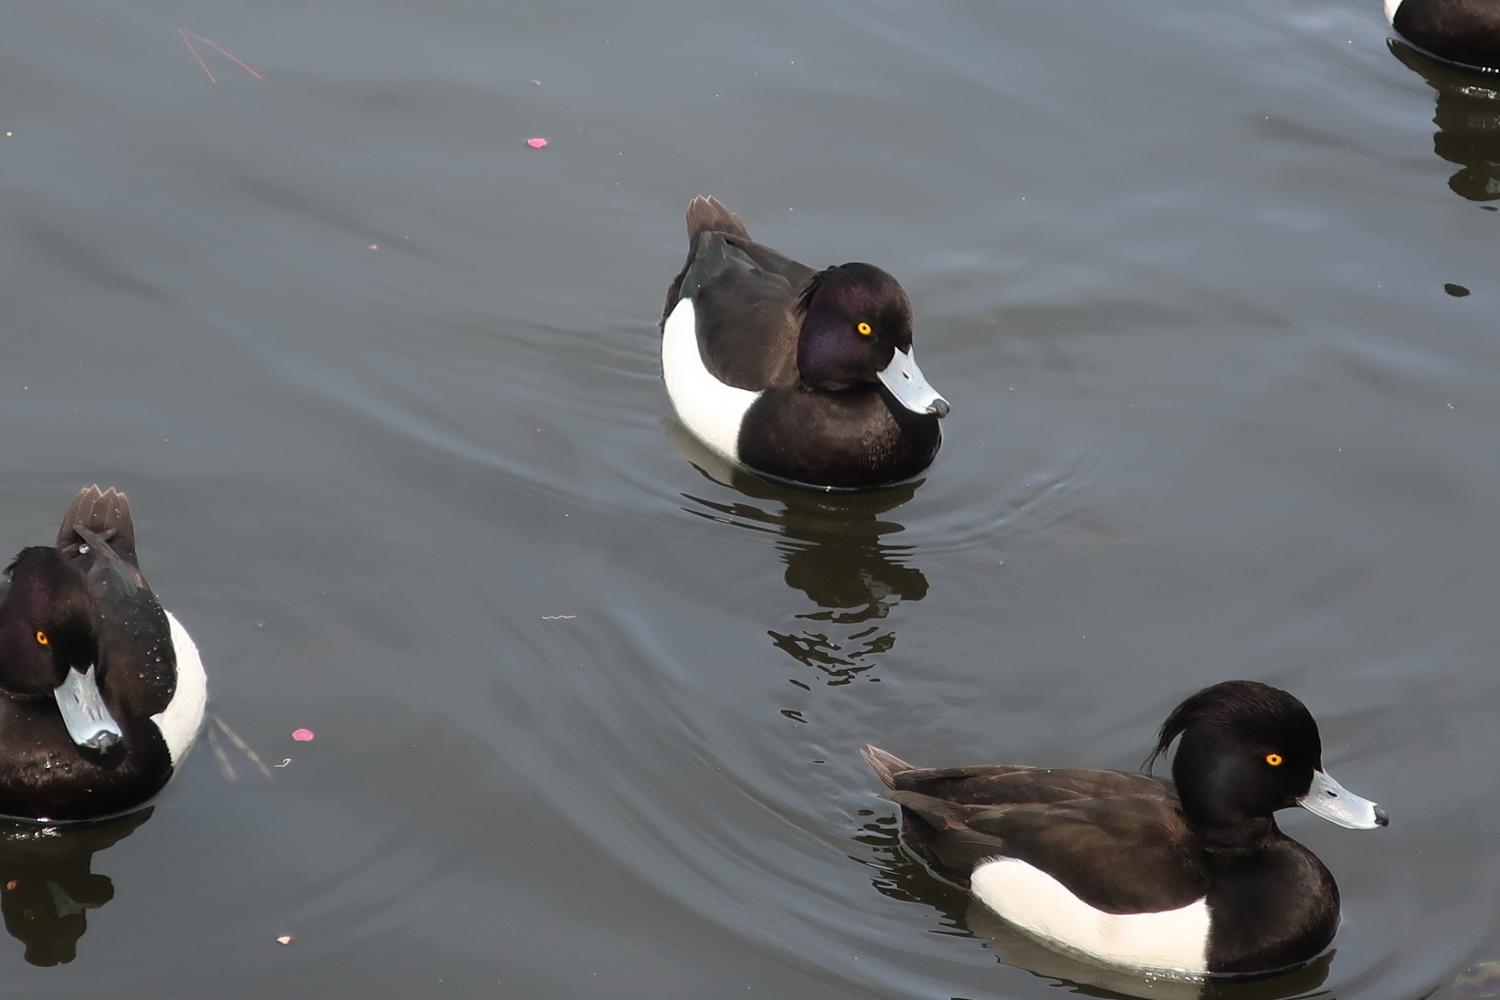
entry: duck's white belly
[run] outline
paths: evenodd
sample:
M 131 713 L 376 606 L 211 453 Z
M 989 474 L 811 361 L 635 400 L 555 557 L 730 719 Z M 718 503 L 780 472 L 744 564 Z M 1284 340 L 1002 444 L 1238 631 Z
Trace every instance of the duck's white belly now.
M 704 365 L 698 343 L 695 311 L 691 299 L 684 298 L 678 302 L 664 325 L 662 348 L 663 375 L 668 395 L 682 423 L 711 450 L 731 462 L 739 464 L 738 444 L 740 429 L 746 413 L 760 394 L 721 383 Z
M 976 867 L 971 880 L 971 891 L 980 901 L 1020 929 L 1108 963 L 1137 968 L 1202 974 L 1208 971 L 1209 912 L 1204 898 L 1177 909 L 1137 914 L 1110 914 L 1087 904 L 1052 876 L 1027 863 L 1013 858 L 998 858 Z
M 1402 0 L 1384 0 L 1384 9 L 1386 18 L 1389 23 L 1393 24 L 1396 15 L 1401 4 Z
M 206 708 L 206 677 L 197 647 L 190 635 L 171 612 L 166 611 L 175 656 L 177 676 L 173 698 L 163 711 L 151 716 L 151 720 L 159 729 L 167 745 L 174 769 L 191 748 L 201 730 Z

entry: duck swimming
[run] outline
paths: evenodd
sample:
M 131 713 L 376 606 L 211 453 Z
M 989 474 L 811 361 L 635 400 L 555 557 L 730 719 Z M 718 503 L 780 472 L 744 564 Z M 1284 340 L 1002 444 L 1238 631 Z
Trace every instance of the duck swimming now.
M 1385 0 L 1384 6 L 1387 19 L 1403 38 L 1418 49 L 1444 61 L 1490 72 L 1500 72 L 1500 3 L 1495 0 Z
M 687 208 L 689 251 L 684 267 L 671 284 L 663 316 L 662 364 L 667 392 L 681 421 L 705 446 L 732 463 L 778 479 L 830 489 L 873 487 L 912 478 L 930 465 L 942 441 L 938 421 L 949 413 L 949 403 L 933 389 L 917 366 L 912 345 L 912 304 L 892 275 L 868 263 L 848 263 L 817 271 L 751 239 L 741 220 L 716 199 L 696 197 Z
M 1329 945 L 1338 926 L 1340 907 L 1337 883 L 1313 853 L 1278 830 L 1273 813 L 1296 804 L 1347 829 L 1370 829 L 1388 825 L 1382 808 L 1347 791 L 1322 769 L 1320 732 L 1308 709 L 1289 693 L 1256 681 L 1228 681 L 1202 690 L 1179 705 L 1164 722 L 1148 765 L 1180 738 L 1170 781 L 1130 772 L 1001 764 L 919 769 L 872 745 L 863 754 L 902 811 L 904 843 L 939 875 L 968 889 L 991 910 L 1038 938 L 1108 964 L 1158 971 L 1243 974 L 1273 971 L 1310 960 Z
M 207 683 L 196 646 L 179 621 L 162 608 L 137 563 L 135 528 L 126 494 L 93 486 L 80 491 L 64 516 L 55 546 L 30 546 L 19 551 L 0 582 L 0 816 L 43 821 L 89 820 L 115 815 L 144 803 L 165 785 L 194 742 L 204 719 Z

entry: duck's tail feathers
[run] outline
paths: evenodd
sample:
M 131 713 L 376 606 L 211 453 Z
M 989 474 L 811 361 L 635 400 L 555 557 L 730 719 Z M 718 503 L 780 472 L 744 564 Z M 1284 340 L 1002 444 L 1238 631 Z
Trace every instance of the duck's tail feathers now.
M 896 776 L 900 773 L 915 769 L 909 763 L 873 745 L 866 745 L 862 750 L 862 755 L 874 772 L 887 787 L 894 789 L 896 785 Z
M 133 519 L 128 498 L 125 493 L 113 487 L 103 490 L 97 485 L 92 485 L 79 491 L 62 520 L 58 535 L 57 548 L 68 551 L 82 544 L 106 543 L 118 555 L 133 565 L 136 561 L 136 541 Z
M 749 235 L 740 218 L 717 199 L 711 196 L 706 197 L 700 195 L 693 198 L 687 209 L 686 220 L 690 246 L 695 246 L 700 234 L 707 232 L 718 232 L 749 239 Z

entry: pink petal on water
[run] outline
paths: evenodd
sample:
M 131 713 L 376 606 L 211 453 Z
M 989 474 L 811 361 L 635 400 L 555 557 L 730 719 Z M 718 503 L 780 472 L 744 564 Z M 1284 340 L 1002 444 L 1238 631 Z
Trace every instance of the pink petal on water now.
M 313 730 L 306 728 L 298 728 L 292 732 L 291 736 L 294 741 L 301 742 L 309 742 L 314 740 L 315 734 Z
M 543 137 L 531 137 L 526 140 L 528 146 L 534 149 L 541 149 L 549 146 L 549 140 Z

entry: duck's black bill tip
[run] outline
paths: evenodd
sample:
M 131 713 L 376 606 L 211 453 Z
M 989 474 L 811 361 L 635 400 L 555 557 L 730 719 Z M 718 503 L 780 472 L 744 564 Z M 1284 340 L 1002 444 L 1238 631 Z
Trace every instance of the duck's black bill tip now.
M 108 731 L 100 731 L 79 745 L 83 748 L 101 754 L 106 754 L 121 742 L 120 734 Z
M 952 408 L 946 400 L 940 398 L 933 401 L 928 408 L 928 412 L 940 419 L 946 417 Z
M 1377 827 L 1387 827 L 1389 824 L 1389 816 L 1386 810 L 1382 807 L 1378 805 L 1374 807 L 1374 822 Z

